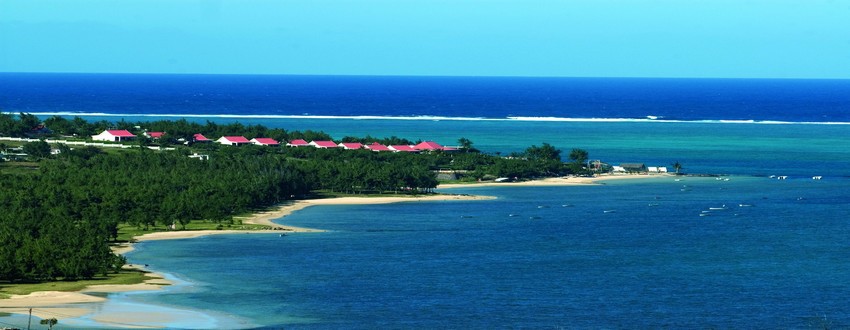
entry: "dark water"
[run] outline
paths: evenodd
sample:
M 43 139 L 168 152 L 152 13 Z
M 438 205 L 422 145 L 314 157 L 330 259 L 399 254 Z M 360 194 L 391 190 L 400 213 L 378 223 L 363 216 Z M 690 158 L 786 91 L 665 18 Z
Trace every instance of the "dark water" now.
M 803 122 L 850 122 L 850 80 L 674 79 L 606 78 L 518 78 L 420 77 L 315 76 L 74 74 L 39 74 L 1 73 L 0 78 L 0 109 L 9 112 L 64 113 L 231 115 L 239 116 L 254 115 L 364 116 L 399 117 L 422 116 L 480 118 L 528 117 L 638 119 L 655 116 L 661 119 L 693 121 L 745 120 Z

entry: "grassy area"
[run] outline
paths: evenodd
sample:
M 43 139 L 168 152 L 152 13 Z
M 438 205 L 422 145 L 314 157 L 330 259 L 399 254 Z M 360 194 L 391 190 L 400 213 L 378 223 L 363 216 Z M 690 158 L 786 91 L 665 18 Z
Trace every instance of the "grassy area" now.
M 334 192 L 326 190 L 319 190 L 314 192 L 308 199 L 321 199 L 330 198 L 353 197 L 412 197 L 434 195 L 439 195 L 439 193 L 421 193 L 417 194 L 397 193 L 390 192 L 378 193 L 370 192 L 372 193 L 364 193 L 354 194 L 339 192 Z
M 249 224 L 242 225 L 238 220 L 236 224 L 221 224 L 208 221 L 194 221 L 186 225 L 186 229 L 179 229 L 187 231 L 196 230 L 261 230 L 268 229 L 269 226 Z M 118 236 L 117 241 L 122 242 L 129 242 L 135 237 L 150 233 L 158 232 L 173 231 L 161 226 L 157 227 L 150 227 L 146 230 L 133 226 L 125 224 L 119 224 L 118 229 Z
M 32 162 L 20 162 L 4 161 L 0 161 L 0 173 L 7 174 L 31 174 L 38 170 L 38 163 Z
M 142 283 L 151 277 L 146 276 L 147 272 L 139 270 L 123 270 L 116 274 L 110 274 L 105 277 L 99 277 L 89 280 L 67 281 L 61 281 L 38 283 L 8 284 L 0 283 L 0 299 L 8 298 L 11 295 L 24 295 L 40 291 L 79 291 L 91 285 L 116 284 L 126 285 Z

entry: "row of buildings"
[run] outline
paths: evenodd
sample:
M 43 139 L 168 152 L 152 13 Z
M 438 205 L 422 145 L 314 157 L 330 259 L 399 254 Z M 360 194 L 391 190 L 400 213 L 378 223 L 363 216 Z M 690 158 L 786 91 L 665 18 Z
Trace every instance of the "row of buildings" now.
M 302 139 L 295 139 L 284 144 L 289 147 L 311 147 L 323 149 L 341 148 L 348 150 L 364 149 L 375 151 L 406 152 L 418 152 L 439 150 L 448 152 L 457 151 L 457 148 L 443 146 L 433 141 L 427 141 L 414 145 L 385 145 L 375 142 L 368 144 L 364 144 L 357 142 L 345 142 L 337 143 L 333 141 L 312 141 L 308 142 Z M 199 143 L 210 143 L 214 142 L 219 144 L 232 146 L 249 145 L 254 145 L 278 147 L 284 143 L 271 138 L 254 138 L 249 140 L 243 136 L 223 136 L 216 140 L 212 140 L 199 133 L 200 134 L 194 134 L 192 142 Z M 138 136 L 126 130 L 106 130 L 99 134 L 91 136 L 94 141 L 102 141 L 119 142 L 128 141 L 136 138 Z M 158 139 L 164 136 L 165 132 L 144 132 L 144 136 L 154 139 Z

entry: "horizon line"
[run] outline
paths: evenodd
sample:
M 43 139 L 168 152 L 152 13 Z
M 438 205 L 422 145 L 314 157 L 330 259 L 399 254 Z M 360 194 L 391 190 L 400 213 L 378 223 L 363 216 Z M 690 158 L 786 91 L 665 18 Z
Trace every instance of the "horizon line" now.
M 402 78 L 406 77 L 413 78 L 492 78 L 549 79 L 657 79 L 684 80 L 688 79 L 697 80 L 842 80 L 850 80 L 850 78 L 815 78 L 793 77 L 688 77 L 665 76 L 661 77 L 637 76 L 555 76 L 505 75 L 472 75 L 406 74 L 323 74 L 269 73 L 188 73 L 166 72 L 93 72 L 71 71 L 0 71 L 0 74 L 57 74 L 119 75 L 163 75 L 186 76 L 276 76 L 311 77 L 397 77 Z

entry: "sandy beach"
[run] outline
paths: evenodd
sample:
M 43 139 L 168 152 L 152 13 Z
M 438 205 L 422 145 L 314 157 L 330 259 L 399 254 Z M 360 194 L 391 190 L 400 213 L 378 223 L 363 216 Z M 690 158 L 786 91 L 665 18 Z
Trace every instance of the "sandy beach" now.
M 288 233 L 310 233 L 323 232 L 323 230 L 283 225 L 272 222 L 287 216 L 299 210 L 316 205 L 351 205 L 384 204 L 406 202 L 446 201 L 457 200 L 483 200 L 495 198 L 487 196 L 451 195 L 446 194 L 411 197 L 349 197 L 293 201 L 281 204 L 268 211 L 259 212 L 247 217 L 236 217 L 245 224 L 257 224 L 271 226 L 274 230 L 208 230 L 157 232 L 135 237 L 136 241 L 145 241 L 194 238 L 209 235 L 249 233 L 254 234 L 278 234 L 282 231 Z M 54 317 L 60 320 L 68 318 L 76 318 L 97 312 L 97 304 L 106 301 L 106 299 L 85 293 L 104 293 L 161 290 L 163 286 L 173 284 L 158 273 L 147 273 L 148 278 L 144 283 L 129 285 L 92 285 L 78 292 L 46 291 L 36 292 L 26 295 L 12 295 L 7 299 L 0 299 L 0 310 L 7 313 L 28 314 L 31 307 L 33 315 L 42 318 Z M 163 324 L 167 324 L 174 317 L 165 313 L 141 313 L 133 319 L 159 321 Z M 126 321 L 127 319 L 120 315 L 100 315 L 105 313 L 101 313 L 91 318 L 107 322 L 120 319 Z M 133 250 L 133 244 L 126 243 L 113 246 L 113 252 L 124 254 Z M 138 264 L 130 267 L 139 268 Z
M 615 175 L 605 175 L 594 177 L 567 177 L 549 178 L 537 180 L 514 182 L 490 182 L 472 183 L 450 184 L 439 184 L 438 189 L 467 188 L 472 187 L 491 186 L 507 187 L 516 186 L 532 186 L 536 187 L 545 186 L 570 186 L 585 185 L 604 184 L 605 181 L 659 178 L 672 176 L 675 174 L 654 174 L 650 175 L 642 174 L 619 174 Z

